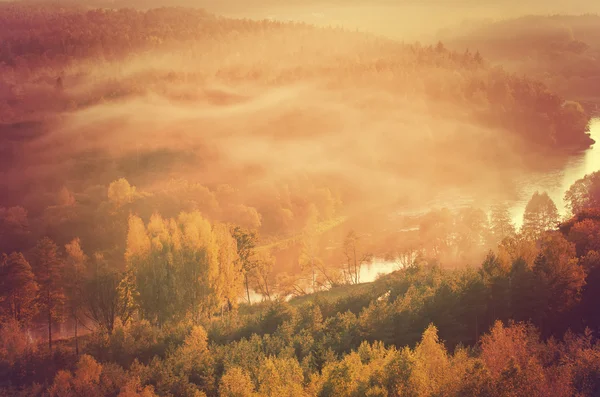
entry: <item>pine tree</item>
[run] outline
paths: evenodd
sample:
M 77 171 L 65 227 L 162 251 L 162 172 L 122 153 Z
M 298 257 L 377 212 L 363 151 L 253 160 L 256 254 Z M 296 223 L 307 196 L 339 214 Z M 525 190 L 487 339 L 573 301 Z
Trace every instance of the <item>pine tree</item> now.
M 535 192 L 526 207 L 523 219 L 522 233 L 528 238 L 533 240 L 537 240 L 543 232 L 554 228 L 558 225 L 559 217 L 558 212 L 555 204 L 546 192 L 543 193 Z
M 48 340 L 49 350 L 52 351 L 52 325 L 53 321 L 62 321 L 65 301 L 64 282 L 63 274 L 64 264 L 60 257 L 56 244 L 49 237 L 44 237 L 35 247 L 33 255 L 33 268 L 39 287 L 38 296 L 37 300 L 40 306 L 40 308 L 47 318 L 48 332 Z
M 579 302 L 582 289 L 585 284 L 586 275 L 576 256 L 575 245 L 569 242 L 558 232 L 552 232 L 544 236 L 539 254 L 535 261 L 533 271 L 538 281 L 536 292 L 543 301 L 539 308 L 543 311 L 546 329 L 552 326 L 562 327 L 559 315 L 567 311 Z M 565 328 L 559 330 L 564 332 Z
M 21 253 L 13 253 L 10 255 L 3 254 L 0 258 L 0 318 L 10 318 L 22 324 L 27 323 L 37 310 L 36 297 L 38 290 L 38 286 L 36 282 L 30 265 Z
M 76 354 L 79 355 L 78 330 L 78 326 L 84 310 L 83 300 L 85 284 L 85 277 L 87 257 L 81 249 L 80 239 L 76 238 L 65 246 L 66 256 L 65 279 L 64 283 L 67 300 L 67 308 L 69 316 L 75 321 L 75 338 Z

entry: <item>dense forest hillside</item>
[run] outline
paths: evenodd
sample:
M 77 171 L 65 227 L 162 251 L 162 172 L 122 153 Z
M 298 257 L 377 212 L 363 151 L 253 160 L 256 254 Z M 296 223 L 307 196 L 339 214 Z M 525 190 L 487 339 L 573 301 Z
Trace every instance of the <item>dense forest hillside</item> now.
M 509 175 L 529 166 L 543 167 L 545 154 L 584 149 L 592 142 L 587 133 L 588 117 L 577 103 L 566 101 L 537 82 L 510 74 L 488 64 L 477 52 L 451 52 L 442 45 L 425 47 L 337 29 L 318 29 L 301 24 L 225 19 L 201 11 L 174 8 L 144 11 L 25 6 L 8 3 L 1 6 L 2 63 L 0 104 L 3 180 L 0 204 L 6 208 L 23 207 L 18 241 L 5 237 L 6 248 L 23 249 L 45 234 L 64 244 L 77 235 L 94 251 L 112 250 L 121 243 L 126 221 L 113 222 L 108 214 L 116 204 L 126 218 L 130 205 L 147 220 L 154 211 L 171 217 L 183 210 L 201 210 L 208 218 L 260 229 L 262 236 L 295 236 L 310 222 L 335 224 L 340 216 L 353 215 L 369 199 L 373 208 L 418 201 L 435 194 L 423 181 L 436 184 L 435 191 L 460 183 L 473 190 L 491 182 L 480 170 L 485 168 L 509 181 Z M 116 199 L 105 195 L 110 184 L 123 178 L 138 189 L 135 194 Z M 391 191 L 389 182 L 396 179 L 414 186 L 409 192 Z M 423 164 L 419 159 L 426 154 L 437 161 Z M 469 159 L 471 166 L 465 167 L 461 159 Z
M 430 42 L 438 30 L 465 20 L 492 18 L 497 19 L 515 18 L 525 15 L 579 14 L 600 12 L 600 5 L 586 0 L 572 0 L 567 3 L 557 0 L 547 1 L 535 0 L 519 1 L 515 0 L 493 1 L 462 0 L 453 2 L 434 0 L 377 0 L 366 2 L 362 0 L 288 0 L 284 1 L 270 0 L 134 0 L 53 0 L 54 3 L 70 5 L 86 6 L 92 8 L 121 8 L 125 7 L 145 10 L 154 8 L 179 6 L 205 9 L 209 12 L 234 18 L 271 19 L 283 21 L 297 21 L 324 27 L 331 26 L 342 26 L 348 29 L 375 33 L 399 40 Z M 32 4 L 40 3 L 40 0 L 20 0 Z
M 565 191 L 565 215 L 545 191 L 533 193 L 517 226 L 510 203 L 524 194 L 518 178 L 524 173 L 559 169 L 580 160 L 594 142 L 590 135 L 590 112 L 574 99 L 584 97 L 554 85 L 550 77 L 509 64 L 505 69 L 497 63 L 519 48 L 487 55 L 471 42 L 410 43 L 339 27 L 316 27 L 305 23 L 223 17 L 197 8 L 120 8 L 92 3 L 0 2 L 0 396 L 480 396 L 595 396 L 600 389 L 599 320 L 595 306 L 600 286 L 600 171 L 587 175 Z M 578 30 L 558 51 L 573 51 L 591 59 L 595 53 L 574 37 L 592 35 Z M 543 40 L 528 43 L 540 55 L 552 50 Z M 376 278 L 369 272 L 383 262 L 387 275 Z M 494 41 L 485 33 L 480 48 Z
M 600 15 L 565 16 L 556 14 L 555 16 L 529 16 L 516 19 L 493 21 L 479 21 L 466 24 L 457 29 L 448 29 L 440 33 L 440 37 L 444 39 L 450 47 L 457 49 L 466 48 L 479 48 L 488 59 L 506 66 L 510 70 L 538 78 L 556 92 L 584 103 L 595 112 L 600 101 L 598 94 L 600 90 Z
M 51 240 L 40 240 L 29 263 L 20 253 L 2 257 L 2 291 L 13 291 L 0 301 L 4 321 L 0 333 L 0 390 L 4 395 L 97 396 L 389 396 L 398 395 L 431 396 L 595 396 L 600 388 L 600 350 L 596 335 L 600 322 L 597 311 L 600 215 L 598 211 L 600 172 L 579 181 L 564 195 L 576 215 L 553 230 L 531 232 L 529 226 L 516 233 L 508 220 L 502 225 L 506 236 L 477 268 L 445 269 L 429 254 L 422 252 L 410 259 L 401 269 L 370 284 L 343 285 L 291 300 L 273 299 L 258 305 L 220 306 L 244 288 L 235 270 L 257 254 L 239 229 L 233 232 L 239 244 L 228 243 L 227 230 L 211 225 L 196 214 L 183 214 L 170 225 L 155 217 L 146 228 L 140 220 L 130 219 L 126 259 L 129 267 L 123 279 L 115 283 L 106 269 L 98 273 L 98 258 L 87 258 L 76 240 L 65 247 L 64 260 Z M 86 316 L 99 326 L 88 336 L 55 342 L 48 347 L 31 343 L 20 327 L 27 324 L 38 309 L 58 316 Z M 53 307 L 33 299 L 37 289 L 52 291 Z M 159 270 L 165 257 L 172 257 L 172 276 Z M 526 218 L 526 225 L 551 215 L 544 210 Z M 197 279 L 187 276 L 197 264 L 205 276 Z M 37 277 L 43 267 L 55 275 L 55 280 Z M 86 267 L 96 270 L 81 279 Z

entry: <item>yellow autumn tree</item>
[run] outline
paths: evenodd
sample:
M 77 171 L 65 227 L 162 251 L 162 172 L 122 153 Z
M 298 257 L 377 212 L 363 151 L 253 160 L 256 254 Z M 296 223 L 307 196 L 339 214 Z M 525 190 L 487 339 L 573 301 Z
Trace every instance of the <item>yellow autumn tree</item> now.
M 266 397 L 301 397 L 307 395 L 303 388 L 303 384 L 304 378 L 302 370 L 298 362 L 295 358 L 267 358 L 262 362 L 258 372 L 259 395 Z
M 219 389 L 219 397 L 255 397 L 258 395 L 254 391 L 254 385 L 248 374 L 242 369 L 238 367 L 234 367 L 226 371 L 226 372 L 221 379 Z
M 76 396 L 101 396 L 100 378 L 102 371 L 102 365 L 97 362 L 90 355 L 82 355 L 78 362 L 74 373 L 64 370 L 59 371 L 56 376 L 53 383 L 49 389 L 49 395 L 53 397 Z
M 444 345 L 439 341 L 437 328 L 431 324 L 423 333 L 421 341 L 416 347 L 413 354 L 414 362 L 410 377 L 410 383 L 417 396 L 429 396 L 442 395 L 445 388 L 448 384 L 454 381 L 450 375 L 451 363 Z
M 146 232 L 145 226 L 141 218 L 134 216 L 130 216 L 128 224 L 127 247 L 126 249 L 125 258 L 128 262 L 132 260 L 136 257 L 142 257 L 146 255 L 150 252 L 150 240 Z
M 215 298 L 219 306 L 227 305 L 228 309 L 232 309 L 237 306 L 238 299 L 243 295 L 244 283 L 244 278 L 242 265 L 237 250 L 237 241 L 231 234 L 228 227 L 223 224 L 216 224 L 213 228 L 213 232 L 215 237 L 218 250 L 218 262 L 219 270 Z
M 125 178 L 121 178 L 121 179 L 111 182 L 108 188 L 108 198 L 111 203 L 116 207 L 120 207 L 127 204 L 132 203 L 140 195 L 136 191 L 136 187 L 131 185 Z
M 158 214 L 153 215 L 147 225 L 137 216 L 130 217 L 125 258 L 131 278 L 135 284 L 137 304 L 143 317 L 158 324 L 180 319 L 187 315 L 194 315 L 213 311 L 228 301 L 233 305 L 242 290 L 242 283 L 235 241 L 224 225 L 213 226 L 198 212 L 182 213 L 175 219 L 164 219 Z
M 81 243 L 79 238 L 75 238 L 69 243 L 65 245 L 66 256 L 65 273 L 65 286 L 67 309 L 68 314 L 74 322 L 74 332 L 76 351 L 79 355 L 78 330 L 80 321 L 84 314 L 84 309 L 83 300 L 86 281 L 85 275 L 86 273 L 86 263 L 88 259 L 81 247 Z

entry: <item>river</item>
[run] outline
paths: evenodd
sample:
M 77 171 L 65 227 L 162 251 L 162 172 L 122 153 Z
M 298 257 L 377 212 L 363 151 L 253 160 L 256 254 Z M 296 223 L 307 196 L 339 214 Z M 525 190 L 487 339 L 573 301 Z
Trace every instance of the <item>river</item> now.
M 564 201 L 564 195 L 571 185 L 586 175 L 600 170 L 600 118 L 594 118 L 590 124 L 590 135 L 597 143 L 585 152 L 571 157 L 564 167 L 535 173 L 524 173 L 520 179 L 515 181 L 519 193 L 518 198 L 510 203 L 512 218 L 517 227 L 521 227 L 524 210 L 534 192 L 547 192 L 555 203 L 562 217 L 567 217 L 567 212 Z M 378 275 L 390 273 L 397 269 L 397 263 L 381 259 L 377 259 L 370 265 L 362 268 L 360 277 L 362 282 L 370 282 L 375 280 Z M 471 200 L 464 197 L 458 200 L 448 207 L 458 206 L 468 204 Z
M 594 118 L 590 124 L 590 135 L 597 143 L 583 153 L 572 157 L 562 169 L 557 169 L 549 171 L 536 173 L 530 173 L 523 177 L 518 183 L 520 194 L 519 200 L 513 204 L 512 209 L 513 218 L 516 224 L 520 226 L 525 207 L 532 194 L 536 191 L 542 192 L 546 191 L 555 203 L 561 216 L 567 216 L 564 199 L 564 195 L 573 183 L 589 174 L 600 170 L 600 118 Z
M 555 203 L 562 217 L 566 217 L 567 213 L 564 202 L 564 194 L 574 182 L 595 171 L 600 171 L 600 118 L 594 118 L 590 124 L 590 135 L 597 143 L 581 154 L 572 156 L 562 168 L 552 169 L 535 173 L 524 173 L 520 179 L 515 181 L 519 191 L 518 198 L 510 202 L 510 206 L 514 222 L 519 228 L 522 222 L 523 213 L 528 202 L 534 192 L 547 192 Z M 362 267 L 360 274 L 360 280 L 364 283 L 375 281 L 378 276 L 390 273 L 398 269 L 398 264 L 393 261 L 377 258 L 370 264 Z M 445 205 L 441 202 L 436 203 L 451 209 L 470 204 L 474 201 L 469 197 L 456 197 Z M 253 303 L 261 301 L 263 297 L 255 291 L 251 291 L 251 299 Z M 423 211 L 410 211 L 414 214 Z M 395 215 L 402 215 L 401 211 Z M 246 300 L 241 298 L 240 303 Z
M 406 41 L 427 38 L 426 34 L 433 35 L 435 30 L 430 26 L 444 27 L 456 20 L 456 15 L 449 13 L 432 13 L 430 8 L 417 5 L 403 6 L 403 12 L 399 13 L 397 6 L 381 5 L 376 7 L 346 6 L 342 7 L 333 5 L 329 6 L 306 4 L 298 7 L 282 6 L 257 7 L 253 10 L 245 9 L 238 12 L 215 10 L 228 16 L 295 21 L 324 26 L 341 26 L 351 30 L 355 29 L 372 32 L 394 38 L 400 37 Z M 525 172 L 513 181 L 516 187 L 517 197 L 510 200 L 509 204 L 513 221 L 517 227 L 521 227 L 524 210 L 534 191 L 546 192 L 555 203 L 562 217 L 567 216 L 564 200 L 564 194 L 572 184 L 586 175 L 600 170 L 600 118 L 594 118 L 590 124 L 590 135 L 597 143 L 585 152 L 571 157 L 568 162 L 557 168 L 536 172 Z M 463 194 L 458 187 L 455 191 L 443 193 L 440 199 L 423 202 L 421 208 L 415 208 L 409 212 L 413 215 L 425 212 L 433 208 L 443 208 L 455 209 L 468 205 L 477 205 L 475 200 Z M 397 264 L 383 259 L 376 259 L 371 265 L 362 267 L 360 278 L 362 282 L 372 282 L 379 274 L 387 274 L 397 269 Z M 473 14 L 472 4 L 468 3 L 470 18 L 489 16 L 490 11 L 497 18 L 499 10 L 495 8 L 491 11 L 484 8 Z M 517 15 L 523 15 L 522 9 L 517 11 L 516 6 L 507 8 L 506 13 L 513 12 Z M 396 212 L 392 216 L 407 215 L 406 209 Z M 424 30 L 421 20 L 428 19 L 428 28 Z M 252 302 L 260 300 L 260 295 L 253 293 Z M 398 22 L 401 17 L 405 18 L 404 23 Z

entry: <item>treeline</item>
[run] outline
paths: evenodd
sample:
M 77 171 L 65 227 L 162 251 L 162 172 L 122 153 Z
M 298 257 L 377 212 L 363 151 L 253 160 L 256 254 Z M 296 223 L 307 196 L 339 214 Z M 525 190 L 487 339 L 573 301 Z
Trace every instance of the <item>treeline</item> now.
M 166 218 L 177 218 L 181 212 L 190 213 L 199 211 L 212 223 L 236 224 L 246 229 L 258 231 L 264 243 L 269 243 L 295 235 L 311 226 L 317 234 L 322 229 L 336 226 L 340 219 L 342 203 L 338 191 L 309 183 L 290 184 L 274 188 L 269 195 L 256 194 L 248 196 L 229 185 L 207 186 L 181 179 L 172 179 L 160 188 L 148 191 L 132 186 L 125 178 L 110 182 L 107 186 L 95 185 L 78 193 L 64 186 L 52 195 L 41 198 L 42 202 L 26 202 L 21 206 L 0 207 L 0 251 L 28 251 L 42 237 L 49 236 L 60 245 L 67 244 L 76 235 L 84 241 L 87 253 L 102 252 L 106 259 L 117 263 L 122 260 L 126 247 L 129 213 L 135 213 L 147 223 L 155 212 Z
M 264 238 L 289 238 L 304 230 L 308 224 L 335 222 L 344 209 L 364 199 L 357 186 L 344 178 L 308 175 L 286 178 L 285 184 L 261 186 L 258 195 L 245 184 L 256 168 L 246 167 L 231 172 L 225 185 L 204 182 L 237 164 L 220 164 L 217 170 L 190 179 L 188 173 L 209 170 L 215 162 L 212 148 L 205 149 L 204 134 L 197 134 L 197 147 L 171 148 L 176 139 L 168 135 L 155 147 L 101 143 L 119 148 L 113 152 L 95 145 L 104 130 L 119 131 L 119 121 L 111 120 L 87 131 L 77 128 L 69 145 L 51 142 L 40 150 L 39 137 L 49 135 L 60 141 L 63 120 L 82 115 L 76 111 L 112 102 L 120 108 L 126 98 L 159 94 L 173 101 L 223 105 L 245 101 L 242 95 L 209 92 L 206 81 L 216 81 L 228 87 L 249 84 L 257 90 L 297 82 L 322 84 L 337 97 L 350 101 L 349 108 L 374 112 L 374 125 L 389 114 L 416 107 L 432 130 L 452 134 L 452 139 L 432 139 L 418 143 L 419 150 L 439 152 L 440 165 L 433 164 L 432 180 L 455 182 L 447 175 L 465 171 L 445 156 L 469 150 L 478 154 L 513 139 L 510 130 L 532 141 L 561 150 L 572 145 L 588 145 L 587 117 L 578 103 L 565 102 L 538 83 L 490 67 L 475 51 L 454 52 L 440 46 L 410 45 L 337 29 L 318 29 L 302 25 L 224 19 L 185 9 L 133 10 L 86 10 L 70 7 L 32 6 L 11 3 L 0 6 L 4 42 L 19 48 L 20 65 L 0 65 L 0 116 L 6 123 L 0 124 L 0 169 L 9 175 L 0 181 L 0 249 L 7 252 L 27 250 L 46 234 L 62 246 L 78 235 L 85 244 L 87 253 L 102 251 L 107 258 L 123 258 L 128 211 L 136 212 L 147 222 L 154 211 L 169 219 L 183 212 L 201 211 L 210 221 L 228 222 L 259 231 Z M 403 136 L 424 137 L 421 117 L 404 132 L 385 134 L 383 145 L 393 150 L 388 172 L 417 173 L 427 167 L 413 167 L 414 147 L 404 143 Z M 144 192 L 127 198 L 122 205 L 106 199 L 106 187 L 123 176 Z M 118 61 L 94 52 L 90 57 L 72 54 L 85 51 L 95 39 L 122 31 L 118 39 L 103 40 L 100 47 L 123 52 Z M 193 41 L 179 47 L 174 41 L 156 44 L 147 54 L 137 38 L 178 36 L 179 29 Z M 278 137 L 292 125 L 295 134 L 285 134 L 293 139 L 313 128 L 283 116 L 269 132 Z M 501 148 L 493 155 L 485 156 L 491 167 L 498 167 L 498 161 L 512 162 Z M 56 157 L 70 160 L 57 166 L 51 157 L 66 146 L 74 150 Z M 481 134 L 478 124 L 504 127 L 493 134 Z M 28 121 L 59 114 L 58 120 L 37 123 Z M 531 147 L 519 145 L 525 158 L 533 157 Z M 55 43 L 72 40 L 76 51 Z M 41 158 L 50 158 L 47 166 L 37 166 Z M 257 135 L 266 131 L 249 123 Z
M 434 258 L 449 268 L 478 263 L 487 251 L 517 232 L 507 205 L 496 205 L 488 212 L 471 206 L 456 210 L 434 210 L 397 225 L 411 230 L 370 237 L 371 225 L 355 232 L 351 231 L 358 221 L 347 224 L 348 220 L 339 216 L 336 201 L 328 190 L 306 191 L 307 199 L 288 197 L 289 201 L 269 203 L 270 207 L 257 207 L 260 212 L 269 214 L 270 218 L 281 217 L 276 225 L 268 224 L 254 207 L 236 205 L 218 198 L 211 191 L 199 185 L 176 184 L 184 190 L 166 190 L 151 194 L 137 189 L 124 179 L 110 183 L 104 198 L 95 196 L 96 210 L 82 223 L 86 209 L 77 204 L 73 194 L 63 188 L 60 204 L 46 209 L 44 217 L 56 223 L 48 224 L 33 222 L 22 207 L 0 208 L 0 220 L 2 228 L 2 248 L 5 252 L 20 251 L 33 258 L 40 240 L 66 247 L 76 242 L 83 255 L 81 266 L 89 283 L 99 277 L 111 285 L 113 298 L 118 295 L 116 289 L 128 265 L 148 271 L 137 283 L 143 288 L 151 288 L 147 296 L 157 300 L 143 303 L 153 312 L 150 317 L 172 316 L 180 310 L 182 316 L 199 305 L 209 296 L 215 297 L 214 282 L 229 286 L 229 291 L 221 290 L 219 299 L 206 307 L 212 314 L 216 308 L 235 306 L 240 297 L 242 283 L 245 299 L 251 302 L 250 291 L 256 291 L 265 299 L 302 295 L 346 284 L 360 284 L 362 275 L 374 259 L 385 258 L 401 267 L 410 265 L 419 258 Z M 535 193 L 526 208 L 520 233 L 533 241 L 560 222 L 556 206 L 546 194 Z M 581 194 L 594 186 L 595 173 L 574 185 L 567 197 L 568 206 L 578 212 L 582 207 Z M 171 295 L 184 292 L 172 286 L 188 283 L 195 298 Z M 190 245 L 189 230 L 196 230 L 199 245 Z M 199 255 L 203 258 L 202 273 L 189 273 L 199 266 Z M 44 239 L 43 227 L 51 233 L 51 239 Z M 194 284 L 197 277 L 210 284 Z M 191 200 L 190 206 L 180 207 L 185 200 Z M 105 320 L 105 326 L 111 328 L 113 320 Z M 240 226 L 232 227 L 237 217 Z M 188 194 L 201 193 L 197 198 Z
M 238 309 L 236 299 L 243 295 L 247 276 L 260 283 L 261 271 L 256 268 L 254 237 L 241 229 L 209 224 L 200 214 L 182 214 L 179 218 L 167 220 L 155 215 L 146 225 L 139 218 L 130 217 L 125 269 L 118 278 L 102 275 L 101 257 L 87 258 L 76 239 L 60 252 L 50 240 L 42 239 L 30 256 L 31 265 L 20 253 L 2 257 L 2 308 L 3 315 L 1 356 L 5 393 L 65 395 L 205 395 L 417 395 L 545 395 L 594 395 L 600 386 L 596 375 L 600 357 L 594 334 L 600 327 L 600 317 L 595 309 L 600 277 L 598 190 L 598 172 L 578 181 L 565 196 L 576 215 L 555 230 L 544 231 L 551 223 L 542 215 L 553 212 L 546 195 L 534 195 L 521 234 L 508 230 L 495 253 L 490 253 L 480 268 L 444 270 L 436 260 L 420 254 L 400 270 L 369 285 L 334 288 L 309 300 L 278 301 Z M 49 336 L 53 322 L 65 315 L 93 318 L 99 326 L 80 348 L 77 337 L 72 350 L 63 343 L 49 349 L 29 341 L 22 327 L 37 310 L 41 310 L 48 322 Z M 98 272 L 90 278 L 84 276 L 86 268 Z M 350 235 L 346 244 L 357 243 Z M 77 363 L 74 357 L 86 352 Z
M 288 331 L 280 331 L 272 337 L 246 339 L 228 346 L 218 346 L 208 342 L 206 332 L 202 327 L 185 327 L 170 336 L 145 324 L 120 329 L 118 336 L 104 341 L 103 348 L 119 352 L 120 360 L 128 361 L 131 354 L 147 358 L 142 361 L 136 359 L 126 370 L 114 362 L 104 361 L 87 354 L 59 370 L 50 385 L 35 384 L 24 390 L 4 389 L 5 395 L 94 396 L 226 396 L 230 397 L 287 396 L 387 396 L 396 395 L 419 396 L 518 396 L 522 395 L 595 396 L 598 390 L 598 345 L 589 334 L 578 336 L 570 334 L 561 341 L 542 341 L 534 327 L 523 324 L 504 326 L 499 322 L 481 340 L 480 346 L 476 350 L 460 347 L 450 354 L 438 337 L 436 327 L 428 326 L 416 346 L 399 349 L 379 343 L 362 342 L 357 349 L 339 359 L 331 351 L 316 365 L 310 356 L 299 361 L 293 347 L 296 343 L 305 342 L 297 350 L 311 347 L 309 334 L 290 336 L 294 324 L 287 322 Z M 315 335 L 324 332 L 325 323 L 320 323 L 318 318 L 314 321 Z M 163 358 L 146 359 L 158 351 L 162 352 Z M 176 347 L 165 350 L 165 343 L 174 343 Z M 75 356 L 63 355 L 62 359 L 73 360 Z M 313 370 L 317 365 L 322 367 L 321 371 Z M 30 351 L 29 357 L 37 355 Z
M 164 8 L 145 11 L 125 10 L 88 10 L 67 7 L 27 6 L 9 3 L 0 9 L 0 24 L 2 28 L 0 56 L 2 74 L 0 116 L 7 121 L 30 119 L 37 113 L 55 113 L 89 106 L 100 101 L 146 94 L 149 90 L 173 97 L 173 85 L 199 83 L 214 79 L 230 83 L 252 82 L 277 85 L 301 81 L 328 81 L 329 88 L 368 87 L 392 91 L 397 96 L 408 96 L 433 102 L 437 113 L 449 115 L 466 114 L 469 120 L 504 129 L 537 144 L 556 149 L 567 147 L 584 148 L 592 143 L 587 133 L 588 117 L 577 103 L 568 103 L 539 83 L 504 72 L 487 64 L 477 51 L 448 51 L 441 43 L 437 46 L 409 45 L 365 34 L 333 29 L 318 29 L 303 24 L 227 19 L 209 15 L 202 11 L 176 8 Z M 132 74 L 121 66 L 125 60 L 154 53 L 156 62 L 185 66 L 163 70 L 157 66 Z M 71 90 L 86 80 L 90 68 L 105 63 L 104 70 L 114 70 L 113 75 L 103 77 L 93 89 Z
M 126 8 L 114 9 L 90 9 L 73 5 L 64 6 L 47 4 L 29 5 L 9 2 L 1 4 L 0 15 L 2 46 L 0 52 L 0 62 L 19 69 L 21 73 L 51 66 L 66 66 L 70 61 L 88 58 L 97 59 L 122 59 L 133 52 L 157 49 L 162 42 L 172 44 L 211 38 L 217 39 L 235 32 L 242 34 L 281 27 L 283 23 L 271 22 L 254 22 L 243 20 L 221 18 L 198 9 L 164 8 L 141 11 Z
M 506 64 L 511 71 L 522 73 L 542 81 L 555 92 L 567 97 L 586 102 L 590 111 L 595 111 L 600 99 L 597 94 L 600 83 L 599 67 L 600 63 L 600 48 L 597 44 L 600 36 L 600 16 L 596 15 L 564 16 L 556 15 L 553 16 L 531 16 L 489 23 L 489 21 L 464 26 L 458 29 L 449 29 L 440 33 L 440 37 L 447 42 L 450 47 L 458 50 L 464 48 L 479 48 L 486 57 L 495 62 Z

